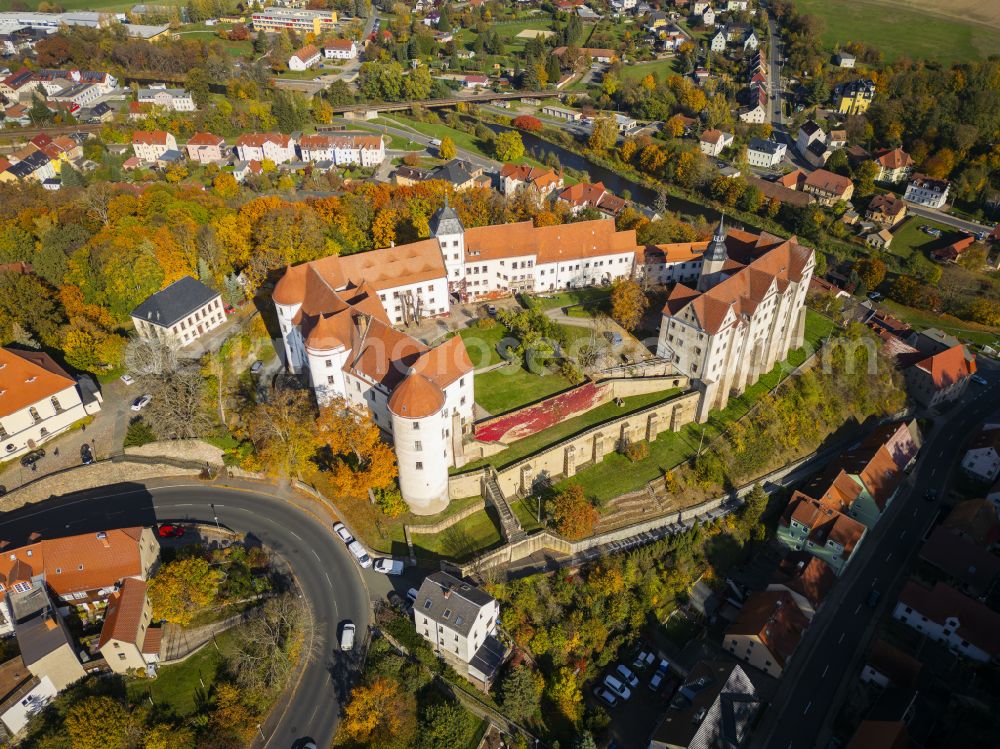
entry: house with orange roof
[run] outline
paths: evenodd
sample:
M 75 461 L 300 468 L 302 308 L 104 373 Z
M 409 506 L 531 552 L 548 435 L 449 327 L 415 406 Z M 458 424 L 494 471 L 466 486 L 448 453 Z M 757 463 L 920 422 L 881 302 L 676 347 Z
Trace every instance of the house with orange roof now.
M 296 159 L 296 140 L 290 136 L 278 133 L 250 133 L 242 135 L 236 140 L 235 148 L 238 159 L 245 162 L 255 161 L 262 162 L 268 158 L 275 164 L 287 163 Z
M 906 583 L 893 610 L 893 617 L 932 640 L 945 644 L 951 651 L 977 662 L 987 663 L 1000 657 L 1000 615 L 982 603 L 961 593 L 945 583 L 939 582 L 929 589 L 912 580 Z
M 83 418 L 100 410 L 101 400 L 99 394 L 92 399 L 88 394 L 86 403 L 76 380 L 45 353 L 11 348 L 0 348 L 0 457 L 6 460 L 22 455 L 40 446 L 50 439 L 66 431 Z
M 674 283 L 695 284 L 701 273 L 703 255 L 709 244 L 709 241 L 698 241 L 641 246 L 636 253 L 636 276 L 649 285 L 663 285 Z
M 792 657 L 809 623 L 808 619 L 798 607 L 791 594 L 786 591 L 769 591 L 753 592 L 745 601 L 738 618 L 726 631 L 723 637 L 723 647 L 732 655 L 776 678 L 780 677 L 784 668 Z
M 931 258 L 939 262 L 957 262 L 959 256 L 971 247 L 975 241 L 975 237 L 971 236 L 965 236 L 943 247 L 931 251 Z
M 869 204 L 865 215 L 867 219 L 886 229 L 894 227 L 905 218 L 907 210 L 906 203 L 891 193 L 883 193 L 875 196 Z
M 793 238 L 785 239 L 765 233 L 755 235 L 748 232 L 727 230 L 722 220 L 703 255 L 701 270 L 695 287 L 679 283 L 672 288 L 663 311 L 657 347 L 657 356 L 673 362 L 678 371 L 691 377 L 694 385 L 702 393 L 697 418 L 703 422 L 712 409 L 725 407 L 730 395 L 741 393 L 787 356 L 789 351 L 802 345 L 805 322 L 805 298 L 814 269 L 814 252 Z
M 524 189 L 535 189 L 540 196 L 545 196 L 563 188 L 564 184 L 562 175 L 556 173 L 554 169 L 506 163 L 502 166 L 500 172 L 501 190 L 505 196 L 511 196 Z
M 836 583 L 836 575 L 828 564 L 819 557 L 803 552 L 793 552 L 783 559 L 774 573 L 767 587 L 767 591 L 785 591 L 789 593 L 805 616 L 811 621 Z
M 607 190 L 603 183 L 590 183 L 582 182 L 567 187 L 559 193 L 558 199 L 568 205 L 571 213 L 575 215 L 588 208 L 593 208 L 607 215 L 614 217 L 621 213 L 627 205 L 626 201 Z
M 161 130 L 147 131 L 138 130 L 133 132 L 131 143 L 134 155 L 145 162 L 156 162 L 165 152 L 178 150 L 175 135 Z
M 900 148 L 884 149 L 875 153 L 873 160 L 879 169 L 875 181 L 886 182 L 896 184 L 906 180 L 913 171 L 914 162 L 910 155 Z
M 718 156 L 722 151 L 733 143 L 734 137 L 731 133 L 727 133 L 716 129 L 710 129 L 705 131 L 701 134 L 699 143 L 701 152 L 708 156 Z
M 206 132 L 197 132 L 190 138 L 185 147 L 188 158 L 201 164 L 217 163 L 226 159 L 225 149 L 225 139 L 221 136 Z
M 302 135 L 298 145 L 302 161 L 309 162 L 329 161 L 336 165 L 359 165 L 365 167 L 375 167 L 384 162 L 386 156 L 385 141 L 382 135 L 358 132 L 343 132 L 335 134 Z
M 291 55 L 288 61 L 288 66 L 289 70 L 299 72 L 307 70 L 316 65 L 321 60 L 321 54 L 319 49 L 314 45 L 308 44 Z
M 146 582 L 137 578 L 126 578 L 118 590 L 109 597 L 97 648 L 113 672 L 123 674 L 138 670 L 145 671 L 158 662 L 162 637 L 162 628 L 151 623 L 152 609 L 148 596 Z
M 817 169 L 807 175 L 802 185 L 803 192 L 814 195 L 820 204 L 830 206 L 840 201 L 847 201 L 851 199 L 854 189 L 853 183 L 849 178 L 824 169 Z
M 780 520 L 777 533 L 778 540 L 794 551 L 804 551 L 822 559 L 838 577 L 844 571 L 867 532 L 866 526 L 830 505 L 808 496 L 802 492 L 796 490 Z
M 974 356 L 968 356 L 964 345 L 958 344 L 945 350 L 918 360 L 903 370 L 908 393 L 912 399 L 922 406 L 930 408 L 960 398 L 967 388 L 970 378 L 976 371 L 976 364 Z

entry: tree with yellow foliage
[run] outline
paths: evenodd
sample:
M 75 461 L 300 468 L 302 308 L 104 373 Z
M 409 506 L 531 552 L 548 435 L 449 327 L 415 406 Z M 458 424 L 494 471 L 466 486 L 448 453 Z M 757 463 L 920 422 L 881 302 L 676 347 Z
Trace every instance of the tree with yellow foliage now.
M 321 466 L 329 471 L 329 480 L 337 493 L 352 497 L 364 497 L 370 489 L 388 489 L 397 477 L 397 467 L 394 453 L 389 445 L 382 440 L 380 430 L 368 414 L 359 414 L 349 409 L 343 399 L 336 399 L 322 409 L 315 423 Z
M 166 619 L 182 626 L 189 625 L 195 613 L 216 602 L 223 574 L 201 557 L 190 557 L 172 561 L 162 566 L 149 583 L 148 593 L 152 606 L 154 619 Z
M 350 740 L 372 746 L 378 746 L 395 738 L 401 726 L 399 706 L 402 701 L 402 694 L 398 683 L 385 677 L 378 677 L 369 684 L 355 687 L 351 693 L 351 697 L 344 709 L 344 717 L 341 728 Z

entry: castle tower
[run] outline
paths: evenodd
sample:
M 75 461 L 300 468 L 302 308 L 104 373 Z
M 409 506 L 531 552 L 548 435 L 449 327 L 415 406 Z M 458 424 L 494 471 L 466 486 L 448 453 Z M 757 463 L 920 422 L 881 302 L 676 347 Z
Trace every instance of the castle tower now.
M 438 239 L 446 269 L 449 293 L 457 293 L 464 299 L 465 262 L 464 227 L 457 213 L 449 204 L 446 196 L 445 205 L 433 214 L 429 222 L 430 234 L 432 238 Z
M 698 282 L 697 290 L 703 292 L 713 287 L 723 278 L 722 273 L 723 267 L 728 259 L 725 241 L 724 215 L 720 220 L 719 224 L 710 243 L 703 256 L 701 273 Z
M 444 509 L 448 501 L 448 468 L 451 463 L 450 442 L 447 436 L 451 421 L 445 405 L 445 394 L 433 381 L 411 369 L 404 380 L 395 389 L 387 404 L 391 415 L 393 442 L 397 457 L 401 495 L 415 514 L 434 514 Z

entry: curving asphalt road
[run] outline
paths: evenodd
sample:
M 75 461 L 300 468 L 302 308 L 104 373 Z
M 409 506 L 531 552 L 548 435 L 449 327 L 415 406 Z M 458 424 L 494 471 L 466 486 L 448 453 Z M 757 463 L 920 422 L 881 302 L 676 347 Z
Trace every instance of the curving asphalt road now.
M 289 701 L 280 703 L 274 715 L 261 729 L 265 748 L 294 747 L 308 737 L 319 746 L 329 746 L 338 725 L 341 704 L 349 690 L 369 620 L 369 596 L 356 564 L 328 526 L 287 501 L 258 489 L 227 488 L 182 480 L 148 488 L 137 483 L 106 487 L 98 492 L 55 499 L 1 515 L 0 539 L 19 545 L 34 531 L 48 538 L 111 528 L 153 524 L 164 521 L 217 522 L 237 532 L 247 533 L 281 556 L 290 566 L 302 595 L 311 605 L 316 623 L 316 649 Z M 358 627 L 358 644 L 349 658 L 339 652 L 339 627 L 346 620 L 352 620 Z

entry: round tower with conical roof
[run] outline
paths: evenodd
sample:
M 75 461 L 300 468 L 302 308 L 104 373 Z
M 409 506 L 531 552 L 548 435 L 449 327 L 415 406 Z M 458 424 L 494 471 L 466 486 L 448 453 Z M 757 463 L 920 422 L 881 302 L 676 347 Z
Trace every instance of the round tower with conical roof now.
M 414 513 L 421 514 L 432 514 L 443 510 L 448 501 L 448 468 L 452 462 L 449 439 L 450 417 L 445 407 L 446 397 L 441 388 L 430 379 L 411 368 L 405 378 L 394 390 L 388 402 L 388 409 L 391 415 L 393 442 L 397 457 L 399 483 L 402 496 Z
M 464 227 L 457 213 L 450 205 L 446 195 L 444 206 L 434 213 L 429 222 L 430 236 L 438 240 L 446 269 L 449 292 L 464 295 L 465 261 Z
M 698 290 L 703 292 L 713 287 L 723 278 L 722 274 L 723 268 L 728 258 L 725 240 L 726 234 L 724 223 L 724 216 L 722 216 L 711 241 L 703 256 L 701 271 L 698 282 Z

